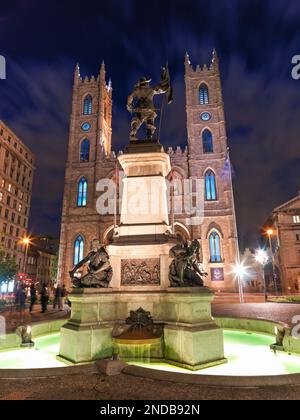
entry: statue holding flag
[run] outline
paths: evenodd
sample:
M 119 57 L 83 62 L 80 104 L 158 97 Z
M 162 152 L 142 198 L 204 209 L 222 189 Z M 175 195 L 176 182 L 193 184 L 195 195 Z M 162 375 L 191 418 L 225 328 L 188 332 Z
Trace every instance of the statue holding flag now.
M 147 141 L 151 141 L 156 130 L 155 122 L 157 115 L 153 100 L 154 95 L 167 94 L 169 105 L 173 99 L 173 91 L 170 82 L 170 77 L 168 65 L 164 66 L 162 69 L 161 79 L 160 84 L 152 88 L 150 84 L 152 79 L 142 78 L 134 87 L 133 93 L 129 95 L 127 103 L 127 108 L 130 113 L 134 114 L 131 123 L 130 141 L 138 141 L 137 133 L 141 126 L 145 123 L 147 128 Z

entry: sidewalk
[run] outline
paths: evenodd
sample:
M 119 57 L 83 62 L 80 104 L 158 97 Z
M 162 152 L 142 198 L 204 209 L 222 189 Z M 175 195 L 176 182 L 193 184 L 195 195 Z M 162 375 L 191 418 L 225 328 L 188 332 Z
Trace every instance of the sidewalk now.
M 56 320 L 61 319 L 68 319 L 70 315 L 70 308 L 65 305 L 65 308 L 62 312 L 57 309 L 54 310 L 52 305 L 48 305 L 49 310 L 45 313 L 41 313 L 41 309 L 40 305 L 36 305 L 32 313 L 29 312 L 29 309 L 25 309 L 23 313 L 23 321 L 19 311 L 11 311 L 1 312 L 1 316 L 5 318 L 6 324 L 6 333 L 14 332 L 19 325 L 30 325 L 34 323 L 39 323 L 43 322 Z
M 300 304 L 268 303 L 257 303 L 235 304 L 219 304 L 212 304 L 212 314 L 216 317 L 233 317 L 240 318 L 263 319 L 278 322 L 283 322 L 291 326 L 292 324 L 293 317 L 300 316 Z M 25 309 L 22 324 L 29 325 L 42 322 L 53 321 L 59 319 L 68 319 L 70 316 L 70 308 L 66 306 L 64 311 L 59 311 L 51 306 L 50 304 L 48 312 L 44 314 L 40 313 L 41 310 L 40 305 L 36 305 L 32 314 L 30 314 L 28 309 Z M 2 312 L 0 315 L 5 317 L 6 321 L 6 332 L 14 332 L 21 323 L 20 318 L 20 313 L 16 311 L 12 312 L 8 311 L 9 312 Z
M 287 324 L 291 326 L 293 323 L 293 318 L 296 316 L 300 316 L 300 304 L 296 304 L 274 303 L 268 302 L 270 303 L 257 303 L 235 304 L 213 304 L 212 309 L 213 316 L 218 317 L 250 318 L 251 319 L 261 319 L 268 320 L 276 322 L 282 322 Z

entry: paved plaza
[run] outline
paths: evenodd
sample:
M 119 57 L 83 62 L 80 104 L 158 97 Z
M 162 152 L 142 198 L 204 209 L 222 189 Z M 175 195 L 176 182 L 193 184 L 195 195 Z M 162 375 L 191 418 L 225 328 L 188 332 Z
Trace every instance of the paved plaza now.
M 268 303 L 232 304 L 218 304 L 212 305 L 212 311 L 214 316 L 219 317 L 230 317 L 243 318 L 260 319 L 286 323 L 286 324 L 291 325 L 294 316 L 300 316 L 300 304 L 295 304 L 273 303 Z

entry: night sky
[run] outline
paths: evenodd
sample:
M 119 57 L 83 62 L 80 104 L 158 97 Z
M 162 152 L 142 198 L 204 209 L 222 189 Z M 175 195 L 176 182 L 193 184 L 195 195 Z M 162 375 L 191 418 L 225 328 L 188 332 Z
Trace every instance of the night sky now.
M 168 109 L 163 122 L 162 137 L 165 146 L 185 145 L 187 141 L 184 93 L 184 56 L 187 51 L 193 64 L 210 63 L 212 48 L 217 48 L 221 67 L 228 136 L 234 169 L 234 183 L 241 248 L 255 245 L 262 225 L 273 208 L 296 195 L 300 189 L 299 169 L 300 163 L 300 81 L 291 79 L 292 56 L 300 53 L 300 2 L 285 0 L 153 0 L 149 2 L 135 0 L 63 1 L 12 0 L 0 3 L 0 55 L 5 55 L 7 62 L 7 80 L 0 80 L 0 116 L 33 151 L 38 159 L 31 214 L 31 229 L 36 233 L 59 235 L 69 119 L 71 107 L 71 90 L 75 63 L 79 61 L 82 75 L 97 74 L 102 60 L 106 63 L 107 72 L 113 83 L 113 148 L 117 151 L 128 142 L 129 115 L 125 109 L 126 98 L 136 80 L 145 75 L 158 80 L 161 66 L 168 60 L 175 91 L 175 101 Z

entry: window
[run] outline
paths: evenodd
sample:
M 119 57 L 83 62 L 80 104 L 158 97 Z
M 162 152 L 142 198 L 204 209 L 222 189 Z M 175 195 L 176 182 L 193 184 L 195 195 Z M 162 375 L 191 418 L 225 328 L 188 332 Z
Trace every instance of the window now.
M 76 265 L 83 259 L 84 253 L 84 240 L 80 234 L 76 239 L 75 241 L 74 248 L 74 265 Z
M 300 224 L 300 215 L 295 215 L 297 216 L 293 216 L 293 223 L 296 224 Z
M 84 115 L 91 115 L 92 113 L 92 99 L 91 95 L 89 95 L 85 97 L 84 102 L 84 106 L 83 111 Z
M 78 184 L 78 192 L 77 203 L 78 207 L 85 207 L 87 204 L 87 182 L 85 178 L 83 177 L 82 177 Z
M 89 161 L 90 151 L 90 143 L 88 139 L 84 139 L 81 144 L 80 155 L 80 161 L 83 162 L 87 162 Z
M 209 239 L 210 244 L 210 248 L 211 262 L 214 263 L 218 263 L 222 262 L 221 251 L 220 241 L 220 237 L 218 233 L 215 231 L 213 231 L 210 236 Z
M 211 131 L 207 129 L 205 129 L 202 134 L 203 149 L 203 153 L 213 153 L 213 137 Z
M 206 201 L 213 201 L 217 200 L 216 185 L 215 174 L 213 173 L 214 172 L 210 170 L 206 173 L 205 178 L 205 195 Z
M 204 105 L 209 104 L 209 95 L 208 86 L 206 84 L 202 83 L 200 86 L 199 91 L 199 101 L 201 105 Z

